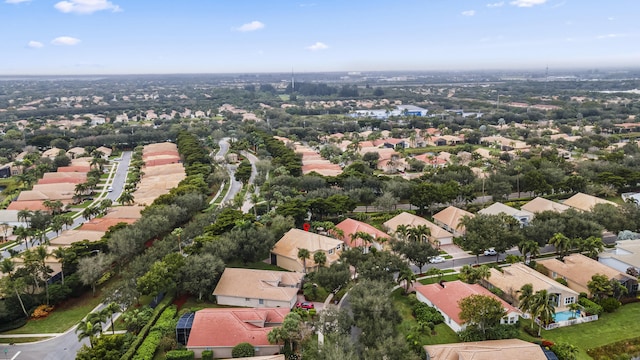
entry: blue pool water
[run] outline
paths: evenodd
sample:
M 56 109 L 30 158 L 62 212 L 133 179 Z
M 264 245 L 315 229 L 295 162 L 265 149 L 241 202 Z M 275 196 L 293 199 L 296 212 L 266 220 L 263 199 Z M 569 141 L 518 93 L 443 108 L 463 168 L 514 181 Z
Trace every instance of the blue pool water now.
M 577 312 L 574 315 L 574 312 L 572 311 L 562 311 L 564 312 L 559 312 L 555 313 L 554 317 L 554 321 L 556 321 L 556 322 L 569 320 L 569 318 L 574 317 L 579 317 L 581 313 Z

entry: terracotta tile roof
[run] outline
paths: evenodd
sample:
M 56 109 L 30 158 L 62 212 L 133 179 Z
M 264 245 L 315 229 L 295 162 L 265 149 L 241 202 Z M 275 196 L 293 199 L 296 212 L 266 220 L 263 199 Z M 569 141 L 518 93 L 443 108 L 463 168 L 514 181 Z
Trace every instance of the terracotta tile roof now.
M 617 207 L 617 204 L 610 201 L 606 200 L 590 195 L 582 193 L 578 193 L 563 202 L 564 205 L 567 205 L 582 211 L 591 211 L 596 204 L 610 204 Z
M 84 241 L 82 240 L 96 241 L 101 239 L 104 234 L 103 231 L 77 230 L 67 230 L 60 233 L 60 235 L 55 238 L 51 239 L 50 244 L 56 246 L 68 246 L 75 242 Z
M 74 197 L 75 191 L 75 184 L 71 183 L 58 183 L 56 184 L 38 184 L 33 186 L 32 190 L 22 191 L 18 197 L 18 201 L 43 200 L 70 200 Z
M 120 219 L 124 218 L 129 219 L 137 219 L 141 218 L 141 211 L 145 208 L 141 206 L 137 206 L 115 206 L 110 208 L 108 213 L 102 218 L 113 219 L 111 218 Z
M 357 238 L 352 240 L 351 235 L 357 232 L 364 232 L 371 235 L 376 239 L 388 239 L 391 237 L 384 232 L 368 224 L 349 218 L 347 218 L 335 226 L 343 231 L 344 235 L 342 239 L 346 245 L 352 248 L 354 247 L 370 245 L 371 244 L 365 243 L 361 238 Z
M 80 228 L 80 230 L 85 230 L 100 231 L 104 232 L 108 231 L 110 227 L 122 222 L 129 224 L 134 223 L 137 219 L 127 219 L 119 218 L 115 219 L 111 218 L 94 218 L 83 224 Z
M 167 142 L 163 142 L 165 143 L 157 143 L 146 145 L 143 148 L 143 154 L 148 153 L 156 152 L 171 151 L 177 151 L 177 145 L 173 143 Z
M 196 312 L 188 341 L 187 347 L 232 347 L 243 342 L 248 342 L 255 346 L 263 346 L 270 345 L 267 339 L 267 334 L 271 331 L 273 326 L 279 326 L 291 309 L 277 308 L 246 309 L 242 308 L 210 308 Z
M 310 232 L 305 231 L 293 228 L 283 235 L 283 237 L 273 246 L 272 253 L 297 261 L 302 265 L 302 261 L 297 256 L 299 249 L 303 248 L 309 250 L 311 258 L 306 260 L 307 269 L 316 265 L 313 259 L 313 254 L 317 251 L 322 251 L 327 252 L 327 264 L 331 264 L 339 259 L 339 251 L 333 251 L 333 254 L 328 254 L 329 250 L 336 250 L 342 247 L 343 242 L 340 240 Z
M 537 263 L 544 265 L 547 269 L 558 274 L 558 276 L 562 276 L 585 287 L 594 274 L 601 274 L 608 277 L 606 278 L 626 281 L 635 279 L 629 275 L 616 270 L 599 262 L 581 254 L 576 253 L 564 257 L 564 262 L 553 258 L 552 259 L 538 260 Z
M 43 205 L 43 201 L 41 200 L 29 200 L 27 201 L 15 201 L 11 202 L 7 208 L 7 210 L 28 210 L 32 211 L 41 210 L 47 210 L 47 208 Z
M 456 343 L 424 346 L 430 360 L 511 360 L 515 359 L 538 360 L 547 360 L 546 356 L 539 345 L 531 343 L 518 339 L 507 339 L 503 340 L 494 340 L 478 342 Z
M 408 225 L 412 226 L 425 225 L 430 228 L 431 232 L 431 238 L 435 239 L 450 238 L 454 236 L 449 232 L 429 221 L 423 218 L 406 212 L 403 212 L 398 215 L 383 224 L 387 229 L 388 227 L 390 233 L 393 234 L 397 231 L 396 230 L 399 225 Z
M 456 229 L 457 232 L 464 233 L 465 231 L 464 225 L 458 228 L 460 222 L 463 217 L 467 216 L 472 218 L 475 215 L 463 209 L 458 208 L 454 206 L 450 206 L 437 213 L 433 216 L 434 220 L 447 225 L 451 229 Z
M 216 296 L 226 296 L 242 298 L 263 299 L 270 300 L 285 301 L 289 302 L 296 297 L 300 285 L 305 274 L 293 272 L 261 270 L 234 268 L 226 268 L 212 294 Z
M 545 211 L 563 212 L 570 208 L 569 206 L 559 203 L 541 197 L 537 197 L 530 201 L 521 207 L 521 209 L 532 213 L 539 213 Z
M 478 213 L 488 215 L 497 215 L 500 213 L 504 213 L 510 216 L 527 217 L 531 218 L 533 217 L 531 212 L 520 210 L 517 209 L 499 202 L 496 202 L 488 207 L 480 210 Z
M 491 274 L 487 282 L 507 293 L 512 293 L 514 294 L 526 284 L 532 284 L 534 292 L 542 290 L 547 290 L 555 293 L 562 292 L 574 294 L 577 300 L 578 293 L 552 279 L 521 263 L 517 263 L 510 266 L 501 268 L 502 272 L 494 268 L 489 269 Z
M 437 283 L 433 284 L 416 286 L 415 289 L 426 298 L 436 307 L 446 314 L 450 318 L 460 325 L 464 323 L 459 317 L 460 309 L 458 303 L 459 301 L 472 295 L 482 295 L 492 297 L 500 301 L 508 313 L 515 312 L 520 313 L 520 311 L 486 289 L 478 284 L 468 284 L 456 279 L 457 281 L 445 282 L 441 285 Z
M 88 173 L 90 170 L 90 166 L 86 166 L 82 165 L 83 166 L 77 166 L 71 165 L 73 166 L 60 167 L 56 170 L 59 172 L 73 172 Z

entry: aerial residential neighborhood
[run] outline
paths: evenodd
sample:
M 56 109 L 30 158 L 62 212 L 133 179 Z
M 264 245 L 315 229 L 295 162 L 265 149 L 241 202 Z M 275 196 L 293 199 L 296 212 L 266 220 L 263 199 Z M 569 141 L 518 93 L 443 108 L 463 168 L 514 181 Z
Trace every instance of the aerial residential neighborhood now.
M 244 358 L 254 360 L 613 360 L 640 358 L 640 73 L 634 43 L 640 4 L 630 0 L 604 3 L 540 0 L 377 3 L 337 2 L 165 2 L 105 0 L 6 0 L 0 4 L 4 56 L 0 62 L 0 358 L 15 360 L 204 360 Z

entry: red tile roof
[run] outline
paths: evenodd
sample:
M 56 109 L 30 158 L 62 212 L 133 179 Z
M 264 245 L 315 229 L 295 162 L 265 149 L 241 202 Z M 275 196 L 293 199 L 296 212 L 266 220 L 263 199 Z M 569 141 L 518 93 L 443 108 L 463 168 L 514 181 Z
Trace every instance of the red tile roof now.
M 500 301 L 508 313 L 520 311 L 495 295 L 485 288 L 478 284 L 468 284 L 457 280 L 450 282 L 444 282 L 442 287 L 439 283 L 434 284 L 415 286 L 416 290 L 431 302 L 432 304 L 443 312 L 458 324 L 464 323 L 459 317 L 460 309 L 457 303 L 461 300 L 472 295 L 483 295 L 492 297 Z
M 291 311 L 285 308 L 264 308 L 260 309 L 246 308 L 212 308 L 200 310 L 196 313 L 188 341 L 187 347 L 232 347 L 243 342 L 248 342 L 255 346 L 265 346 L 270 345 L 267 336 L 274 326 L 281 325 L 285 316 Z
M 341 239 L 348 246 L 352 248 L 354 247 L 370 245 L 365 243 L 366 242 L 359 238 L 352 240 L 351 235 L 359 231 L 364 232 L 373 236 L 377 239 L 380 238 L 389 239 L 389 235 L 382 231 L 368 224 L 349 218 L 348 218 L 336 225 L 336 228 L 343 230 L 344 235 Z
M 86 230 L 101 231 L 105 232 L 109 230 L 110 227 L 122 222 L 129 224 L 133 223 L 138 219 L 124 218 L 95 218 L 83 224 L 80 228 L 80 230 Z

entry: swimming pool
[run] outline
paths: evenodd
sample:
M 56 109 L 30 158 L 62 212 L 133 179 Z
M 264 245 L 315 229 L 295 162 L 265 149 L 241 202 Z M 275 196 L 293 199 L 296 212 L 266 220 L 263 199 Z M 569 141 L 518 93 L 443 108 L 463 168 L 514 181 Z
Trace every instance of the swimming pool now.
M 554 321 L 558 322 L 561 321 L 566 321 L 573 317 L 579 317 L 580 315 L 579 311 L 575 312 L 568 310 L 569 311 L 564 311 L 555 313 L 554 316 Z

